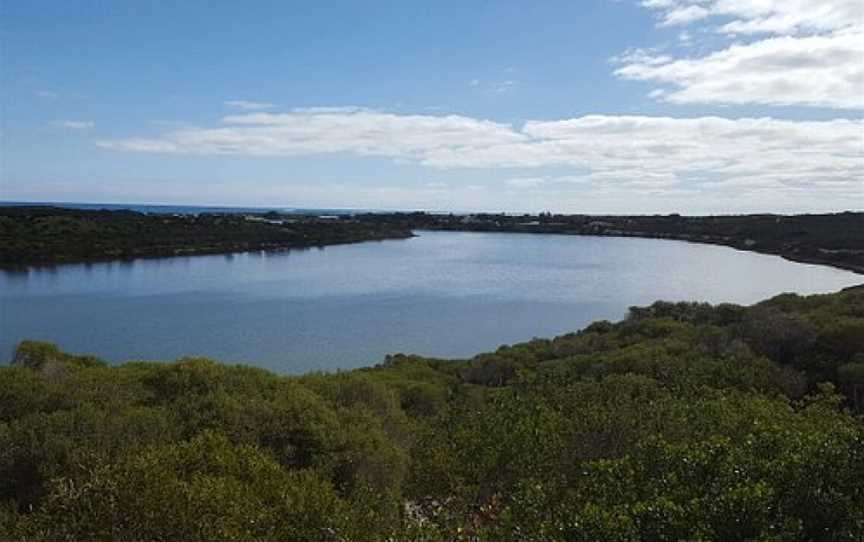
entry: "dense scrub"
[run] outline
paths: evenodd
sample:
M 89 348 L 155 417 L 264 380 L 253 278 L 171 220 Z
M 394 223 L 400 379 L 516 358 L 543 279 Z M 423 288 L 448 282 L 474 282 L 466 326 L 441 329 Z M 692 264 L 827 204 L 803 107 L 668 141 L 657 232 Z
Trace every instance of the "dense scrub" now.
M 11 366 L 0 369 L 0 539 L 7 540 L 779 540 L 862 540 L 864 533 L 864 426 L 860 417 L 864 383 L 864 288 L 823 296 L 783 295 L 751 307 L 663 302 L 635 309 L 623 323 L 598 322 L 576 333 L 507 347 L 460 362 L 395 355 L 376 367 L 344 373 L 289 377 L 190 357 L 169 364 L 136 362 L 110 367 L 88 356 L 70 356 L 45 343 L 22 343 Z
M 103 211 L 37 207 L 14 206 L 0 208 L 0 265 L 42 264 L 117 259 L 300 248 L 373 240 L 410 237 L 410 230 L 397 228 L 384 224 L 364 223 L 348 220 L 323 220 L 316 217 L 293 217 L 271 214 L 248 217 L 240 214 L 152 215 L 129 211 Z

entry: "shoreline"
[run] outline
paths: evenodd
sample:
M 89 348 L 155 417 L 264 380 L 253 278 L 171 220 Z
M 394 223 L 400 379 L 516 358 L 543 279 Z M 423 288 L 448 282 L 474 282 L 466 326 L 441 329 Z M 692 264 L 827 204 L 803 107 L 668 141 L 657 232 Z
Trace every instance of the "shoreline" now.
M 166 259 L 184 257 L 243 254 L 260 252 L 275 253 L 296 250 L 322 249 L 327 247 L 393 240 L 406 240 L 418 236 L 411 230 L 407 235 L 390 235 L 357 240 L 350 240 L 311 245 L 265 244 L 232 248 L 220 247 L 178 248 L 164 252 L 136 254 L 126 257 L 120 255 L 88 258 L 51 261 L 31 261 L 19 263 L 0 262 L 0 271 L 19 271 L 29 269 L 49 268 L 57 266 L 108 263 L 132 263 L 138 260 Z M 824 266 L 864 276 L 864 266 L 800 255 L 787 252 L 741 246 L 733 242 L 716 239 L 697 239 L 669 234 L 653 234 L 646 232 L 594 233 L 534 231 L 521 229 L 507 230 L 503 229 L 489 230 L 423 227 L 415 229 L 442 232 L 497 233 L 598 237 L 656 239 L 726 247 L 741 251 L 767 255 L 778 256 L 790 262 Z
M 275 213 L 253 214 L 223 214 L 217 213 L 157 215 L 123 210 L 84 210 L 49 207 L 22 207 L 0 208 L 0 269 L 17 269 L 72 264 L 193 256 L 304 249 L 359 242 L 411 238 L 411 228 L 380 222 L 362 222 L 351 220 L 335 220 L 329 216 L 288 216 Z
M 209 255 L 286 251 L 383 240 L 409 239 L 421 230 L 492 233 L 516 233 L 662 239 L 723 246 L 743 251 L 778 256 L 792 262 L 827 266 L 864 276 L 864 213 L 849 212 L 818 215 L 754 215 L 686 217 L 678 215 L 622 216 L 540 214 L 515 216 L 499 214 L 449 215 L 414 213 L 364 213 L 346 216 L 281 214 L 274 212 L 259 214 L 232 214 L 216 213 L 159 215 L 120 210 L 78 210 L 56 207 L 0 207 L 0 269 L 18 269 L 73 264 Z
M 663 239 L 701 244 L 705 244 L 728 247 L 745 252 L 751 252 L 761 254 L 779 256 L 787 260 L 792 262 L 826 266 L 859 274 L 864 276 L 864 266 L 840 262 L 836 262 L 826 259 L 804 256 L 782 251 L 747 247 L 727 241 L 715 239 L 695 239 L 683 237 L 664 235 L 654 235 L 642 232 L 630 235 L 624 234 L 596 234 L 596 236 L 603 237 L 630 237 L 652 239 Z M 579 235 L 594 235 L 592 234 L 576 234 Z
M 404 236 L 385 236 L 358 240 L 342 241 L 310 245 L 278 245 L 274 246 L 264 245 L 257 247 L 245 247 L 234 249 L 228 249 L 212 247 L 185 249 L 174 249 L 173 253 L 160 253 L 138 254 L 128 257 L 118 256 L 96 257 L 84 259 L 74 259 L 54 261 L 34 261 L 22 263 L 16 263 L 0 262 L 0 271 L 20 271 L 30 269 L 42 269 L 70 265 L 80 265 L 114 263 L 133 263 L 139 260 L 152 260 L 204 256 L 232 255 L 256 253 L 275 253 L 302 250 L 323 249 L 329 246 L 349 245 L 370 242 L 378 242 L 410 239 L 417 236 L 412 233 Z
M 745 252 L 777 256 L 791 262 L 825 266 L 864 275 L 864 266 L 798 255 L 793 253 L 756 248 L 752 248 L 721 240 L 713 239 L 709 240 L 675 236 L 676 235 L 659 235 L 646 232 L 618 233 L 611 234 L 603 233 L 556 232 L 514 230 L 494 230 L 483 233 L 522 233 L 536 235 L 546 234 L 551 235 L 563 235 L 589 237 L 633 238 L 666 240 L 708 245 L 722 246 Z M 480 232 L 472 229 L 458 230 L 447 228 L 445 229 L 431 229 L 431 231 L 451 231 Z

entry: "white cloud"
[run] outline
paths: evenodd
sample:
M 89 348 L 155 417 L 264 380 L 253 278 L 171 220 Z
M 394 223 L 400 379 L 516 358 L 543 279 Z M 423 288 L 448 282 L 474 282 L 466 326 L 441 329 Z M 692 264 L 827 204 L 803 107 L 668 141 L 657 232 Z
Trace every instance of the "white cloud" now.
M 38 90 L 34 92 L 34 96 L 48 100 L 56 100 L 60 95 L 56 92 L 48 90 Z
M 516 188 L 535 188 L 543 185 L 547 181 L 541 177 L 520 177 L 518 178 L 507 179 L 505 182 L 508 186 Z
M 223 103 L 227 107 L 244 111 L 252 111 L 272 109 L 276 107 L 274 104 L 267 102 L 260 102 L 241 100 L 228 100 Z
M 624 78 L 674 85 L 674 89 L 662 93 L 663 99 L 677 103 L 800 105 L 855 109 L 864 108 L 864 33 L 850 31 L 830 36 L 789 37 L 785 36 L 766 39 L 747 44 L 736 44 L 717 52 L 697 58 L 671 59 L 667 57 L 650 57 L 627 63 L 614 72 Z
M 399 115 L 356 108 L 316 108 L 299 110 L 281 114 L 259 113 L 227 116 L 223 118 L 221 127 L 185 129 L 171 132 L 158 139 L 134 139 L 99 142 L 101 147 L 137 151 L 212 154 L 301 155 L 340 153 L 422 160 L 431 152 L 439 148 L 457 148 L 477 145 L 486 146 L 521 141 L 527 137 L 514 131 L 510 125 L 459 116 Z
M 638 48 L 630 48 L 620 55 L 615 56 L 610 59 L 612 63 L 623 64 L 636 64 L 653 66 L 665 64 L 672 61 L 672 57 L 664 55 L 660 55 L 654 50 Z
M 641 3 L 644 7 L 658 11 L 661 19 L 661 24 L 686 24 L 711 17 L 721 18 L 724 22 L 719 28 L 721 32 L 733 34 L 798 34 L 830 32 L 861 25 L 864 18 L 864 4 L 859 0 L 648 0 Z
M 528 121 L 519 127 L 462 116 L 399 115 L 368 110 L 349 110 L 340 112 L 270 114 L 258 113 L 224 117 L 220 127 L 179 129 L 155 139 L 138 138 L 98 142 L 101 147 L 118 150 L 183 154 L 215 154 L 292 156 L 334 154 L 387 157 L 405 163 L 420 164 L 443 171 L 457 169 L 488 170 L 567 168 L 570 172 L 551 177 L 540 172 L 505 177 L 499 184 L 515 189 L 558 190 L 587 185 L 595 192 L 622 194 L 621 189 L 635 193 L 676 194 L 718 191 L 743 197 L 750 193 L 807 194 L 814 200 L 825 194 L 851 202 L 864 200 L 863 120 L 797 121 L 762 118 L 729 119 L 716 117 L 678 118 L 638 116 L 593 115 L 553 121 Z
M 736 41 L 711 52 L 693 57 L 673 57 L 639 50 L 627 53 L 615 59 L 621 65 L 615 72 L 619 77 L 656 83 L 672 87 L 653 93 L 654 97 L 676 103 L 793 105 L 848 109 L 864 109 L 864 3 L 860 0 L 645 0 L 642 5 L 659 13 L 661 26 L 692 24 L 703 20 L 711 30 L 732 37 Z M 693 38 L 693 34 L 687 34 L 689 43 Z
M 73 130 L 81 130 L 92 129 L 95 125 L 94 121 L 76 120 L 66 120 L 53 123 L 54 125 Z
M 678 7 L 666 12 L 660 26 L 669 26 L 689 23 L 706 18 L 711 14 L 708 10 L 698 5 L 691 5 Z

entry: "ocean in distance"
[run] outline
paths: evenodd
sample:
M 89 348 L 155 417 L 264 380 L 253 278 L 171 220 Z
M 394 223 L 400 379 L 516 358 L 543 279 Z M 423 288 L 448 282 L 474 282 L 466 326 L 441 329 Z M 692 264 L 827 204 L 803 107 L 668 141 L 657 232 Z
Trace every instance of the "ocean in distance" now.
M 298 208 L 277 206 L 271 207 L 206 206 L 202 205 L 135 204 L 129 203 L 79 203 L 42 201 L 38 202 L 0 201 L 0 206 L 50 206 L 69 209 L 92 210 L 129 210 L 141 213 L 154 214 L 187 214 L 220 213 L 242 214 L 251 213 L 263 213 L 273 211 L 283 213 L 310 214 L 317 215 L 321 214 L 336 215 L 370 212 L 380 212 L 382 210 L 362 209 Z
M 419 231 L 415 238 L 271 253 L 262 252 L 69 265 L 0 271 L 0 358 L 8 360 L 20 339 L 50 340 L 70 352 L 94 354 L 115 362 L 137 359 L 169 361 L 184 355 L 207 356 L 228 362 L 247 363 L 283 373 L 347 369 L 379 363 L 386 354 L 400 352 L 443 357 L 465 357 L 507 344 L 574 331 L 595 320 L 624 318 L 630 305 L 646 305 L 656 300 L 685 300 L 749 304 L 783 292 L 807 294 L 834 291 L 863 282 L 860 275 L 828 267 L 791 262 L 776 256 L 740 251 L 726 247 L 667 240 L 556 235 Z

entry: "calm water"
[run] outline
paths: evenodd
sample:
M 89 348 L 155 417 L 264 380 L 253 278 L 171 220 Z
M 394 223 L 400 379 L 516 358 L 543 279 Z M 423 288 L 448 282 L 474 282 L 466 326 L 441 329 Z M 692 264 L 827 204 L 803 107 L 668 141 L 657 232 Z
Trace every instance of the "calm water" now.
M 578 329 L 596 319 L 621 319 L 629 306 L 647 304 L 657 299 L 749 303 L 783 292 L 825 293 L 863 282 L 861 275 L 722 247 L 661 240 L 540 235 L 420 232 L 418 238 L 268 254 L 256 253 L 63 266 L 0 273 L 0 358 L 9 359 L 17 342 L 25 338 L 54 341 L 67 351 L 96 354 L 110 360 L 147 359 L 169 360 L 185 355 L 206 355 L 225 361 L 244 362 L 287 373 L 359 367 L 380 361 L 386 353 L 406 352 L 457 358 L 538 336 L 549 337 Z

